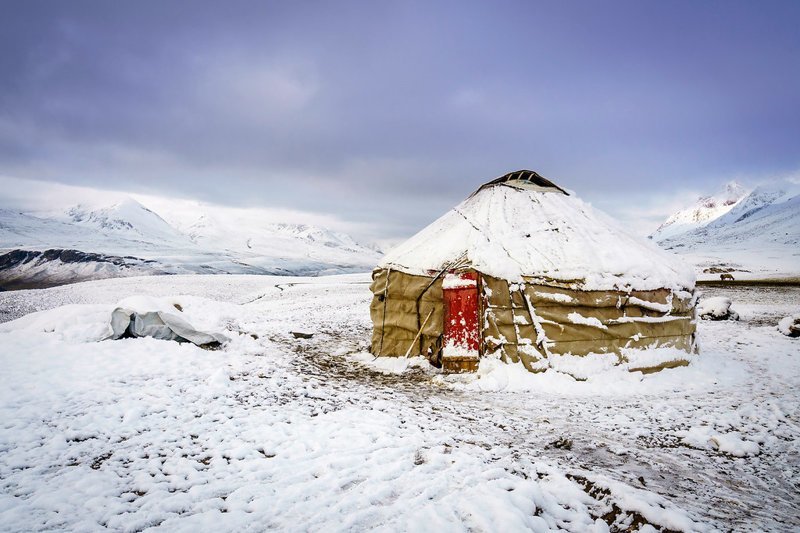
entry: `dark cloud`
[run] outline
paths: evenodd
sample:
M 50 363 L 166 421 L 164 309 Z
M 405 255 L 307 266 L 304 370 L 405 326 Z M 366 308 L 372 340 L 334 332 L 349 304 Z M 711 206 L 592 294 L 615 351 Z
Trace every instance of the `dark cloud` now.
M 332 213 L 349 220 L 371 222 L 386 236 L 406 234 L 431 220 L 486 179 L 515 168 L 533 168 L 590 198 L 666 193 L 679 188 L 697 188 L 730 175 L 779 173 L 800 168 L 797 140 L 800 136 L 800 31 L 800 4 L 793 2 L 666 2 L 569 3 L 361 2 L 30 2 L 5 3 L 0 29 L 0 174 L 67 183 L 172 194 L 239 205 L 283 206 Z

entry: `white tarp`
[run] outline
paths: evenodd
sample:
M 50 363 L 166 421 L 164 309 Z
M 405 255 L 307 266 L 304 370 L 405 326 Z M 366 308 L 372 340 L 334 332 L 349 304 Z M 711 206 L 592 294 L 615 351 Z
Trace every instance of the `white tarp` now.
M 206 346 L 223 344 L 230 339 L 220 334 L 210 333 L 197 330 L 188 322 L 176 314 L 163 311 L 138 312 L 127 308 L 118 307 L 112 312 L 111 321 L 112 334 L 110 338 L 117 339 L 124 337 L 151 337 L 164 340 L 175 340 L 180 342 L 187 341 L 199 346 Z

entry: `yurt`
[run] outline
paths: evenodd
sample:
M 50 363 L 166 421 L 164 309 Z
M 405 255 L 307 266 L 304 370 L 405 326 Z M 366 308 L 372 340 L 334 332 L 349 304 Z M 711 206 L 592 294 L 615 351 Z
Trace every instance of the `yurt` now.
M 378 356 L 423 356 L 450 372 L 476 371 L 482 358 L 497 358 L 509 363 L 521 363 L 528 371 L 537 372 L 552 368 L 565 370 L 577 378 L 584 377 L 588 369 L 619 365 L 632 371 L 648 372 L 686 364 L 695 352 L 695 276 L 693 270 L 674 255 L 661 250 L 647 240 L 631 235 L 607 216 L 535 172 L 523 169 L 490 181 L 450 211 L 387 254 L 373 272 L 371 285 L 372 353 Z

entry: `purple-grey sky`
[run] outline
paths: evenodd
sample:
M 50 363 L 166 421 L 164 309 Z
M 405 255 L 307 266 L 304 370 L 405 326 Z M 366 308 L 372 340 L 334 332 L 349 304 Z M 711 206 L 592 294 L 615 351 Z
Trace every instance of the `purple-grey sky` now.
M 343 2 L 96 1 L 2 1 L 0 22 L 0 175 L 149 194 L 165 194 L 235 205 L 277 207 L 312 211 L 371 226 L 373 236 L 389 238 L 407 235 L 427 224 L 486 180 L 516 168 L 532 168 L 623 219 L 636 219 L 625 209 L 648 209 L 681 191 L 714 189 L 730 178 L 760 179 L 800 170 L 800 2 L 678 2 L 465 2 L 461 1 Z

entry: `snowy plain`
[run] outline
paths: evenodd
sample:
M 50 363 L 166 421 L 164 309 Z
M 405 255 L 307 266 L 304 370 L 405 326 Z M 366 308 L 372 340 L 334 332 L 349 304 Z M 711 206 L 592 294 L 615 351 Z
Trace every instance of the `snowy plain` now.
M 252 276 L 162 276 L 100 280 L 42 290 L 0 292 L 0 529 L 11 531 L 53 530 L 192 531 L 324 530 L 447 531 L 769 530 L 783 531 L 800 529 L 800 341 L 778 333 L 777 321 L 800 310 L 800 288 L 707 288 L 708 295 L 729 297 L 740 321 L 699 322 L 701 354 L 690 366 L 650 375 L 610 371 L 582 382 L 551 371 L 538 375 L 488 360 L 477 376 L 444 376 L 421 360 L 373 359 L 366 351 L 370 333 L 368 275 L 345 275 L 315 278 Z M 161 298 L 167 304 L 179 303 L 184 317 L 197 327 L 225 334 L 233 340 L 220 351 L 147 338 L 102 341 L 114 303 L 137 293 Z M 289 331 L 314 332 L 311 339 L 295 339 Z

